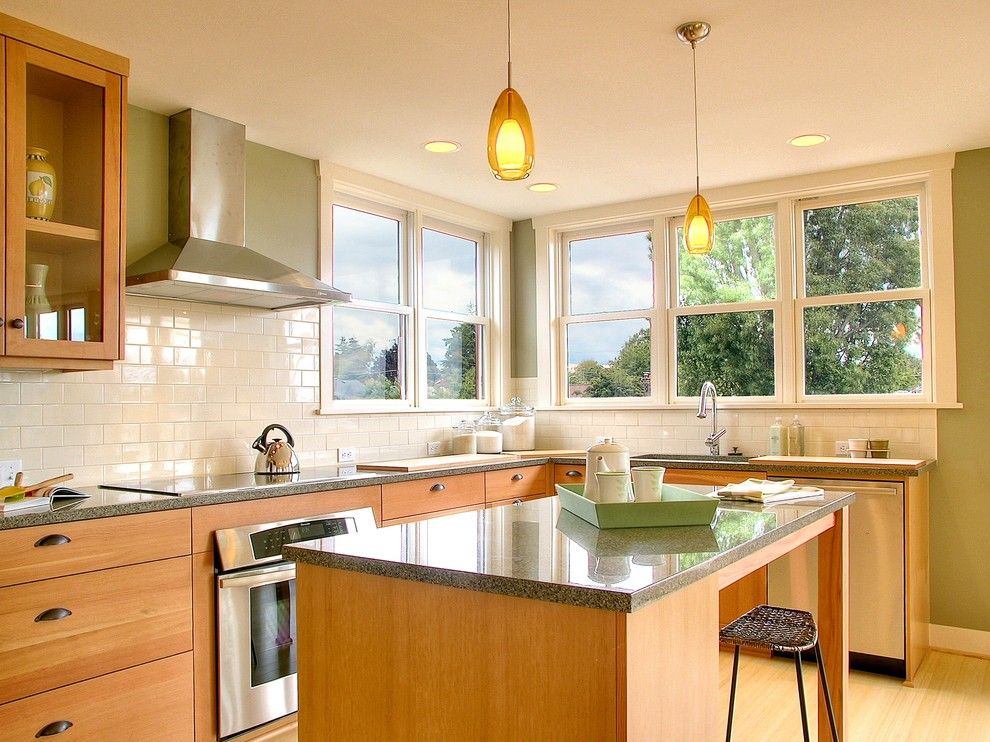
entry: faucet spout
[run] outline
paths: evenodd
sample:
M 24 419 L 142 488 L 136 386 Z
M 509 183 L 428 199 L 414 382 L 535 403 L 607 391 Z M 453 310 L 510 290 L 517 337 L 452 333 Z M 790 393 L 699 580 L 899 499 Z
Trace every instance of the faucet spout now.
M 713 382 L 706 380 L 701 387 L 699 405 L 697 416 L 700 420 L 707 418 L 707 402 L 710 397 L 711 402 L 712 422 L 712 431 L 705 442 L 708 446 L 711 454 L 716 456 L 720 454 L 720 440 L 727 432 L 725 428 L 719 430 L 717 424 L 717 391 Z

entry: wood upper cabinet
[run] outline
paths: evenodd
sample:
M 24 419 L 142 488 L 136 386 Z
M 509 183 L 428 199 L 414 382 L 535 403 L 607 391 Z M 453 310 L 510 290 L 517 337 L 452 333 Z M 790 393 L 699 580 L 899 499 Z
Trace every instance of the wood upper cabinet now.
M 3 36 L 3 152 L 6 164 L 3 181 L 4 243 L 0 258 L 3 273 L 0 348 L 0 367 L 85 369 L 112 367 L 112 361 L 120 358 L 123 281 L 123 187 L 126 98 L 126 61 L 0 14 L 0 32 Z

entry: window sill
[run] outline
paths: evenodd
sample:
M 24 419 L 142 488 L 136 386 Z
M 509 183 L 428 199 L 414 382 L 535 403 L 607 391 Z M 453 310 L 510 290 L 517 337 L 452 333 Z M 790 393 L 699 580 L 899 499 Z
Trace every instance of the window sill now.
M 963 403 L 861 401 L 813 402 L 785 403 L 770 401 L 744 401 L 718 398 L 718 410 L 737 409 L 828 409 L 832 410 L 857 409 L 963 409 Z M 535 404 L 537 411 L 580 411 L 584 412 L 603 411 L 652 411 L 675 410 L 697 410 L 697 401 L 664 405 L 626 404 L 619 403 L 604 405 L 583 405 L 577 404 L 555 405 Z

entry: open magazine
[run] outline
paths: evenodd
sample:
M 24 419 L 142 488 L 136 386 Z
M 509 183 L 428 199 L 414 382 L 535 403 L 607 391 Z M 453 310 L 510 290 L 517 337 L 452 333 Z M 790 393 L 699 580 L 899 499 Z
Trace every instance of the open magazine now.
M 824 490 L 810 486 L 794 487 L 794 480 L 773 481 L 756 479 L 748 479 L 742 482 L 728 485 L 716 491 L 717 496 L 722 500 L 753 502 L 764 504 L 771 504 L 779 502 L 786 502 L 823 496 Z
M 51 489 L 46 496 L 26 496 L 19 500 L 0 503 L 0 513 L 7 513 L 24 510 L 48 509 L 53 510 L 71 506 L 87 499 L 90 495 L 65 487 L 56 487 Z

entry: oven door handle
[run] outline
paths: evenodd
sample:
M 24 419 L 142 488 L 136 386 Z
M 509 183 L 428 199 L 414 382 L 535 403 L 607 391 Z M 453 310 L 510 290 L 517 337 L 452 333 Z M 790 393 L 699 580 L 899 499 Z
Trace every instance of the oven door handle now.
M 262 567 L 219 577 L 218 582 L 219 588 L 234 588 L 255 587 L 284 581 L 293 578 L 295 569 L 295 563 L 289 562 L 272 566 Z M 286 572 L 292 572 L 293 576 L 286 576 Z

